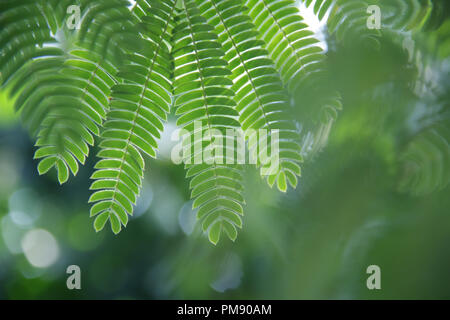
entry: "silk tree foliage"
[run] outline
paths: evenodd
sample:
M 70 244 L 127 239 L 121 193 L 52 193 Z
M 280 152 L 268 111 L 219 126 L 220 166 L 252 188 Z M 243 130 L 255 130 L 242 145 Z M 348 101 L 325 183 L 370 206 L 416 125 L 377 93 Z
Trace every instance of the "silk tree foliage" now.
M 268 176 L 264 174 L 263 150 L 259 149 L 251 138 L 247 140 L 247 147 L 257 160 L 256 164 L 267 183 L 283 192 L 298 185 L 303 157 L 312 159 L 325 145 L 333 123 L 337 119 L 341 104 L 339 93 L 329 86 L 329 74 L 326 55 L 303 19 L 295 1 L 286 0 L 139 0 L 132 4 L 125 0 L 3 0 L 0 4 L 0 84 L 17 97 L 15 106 L 27 128 L 36 140 L 35 158 L 39 160 L 38 170 L 41 175 L 55 167 L 61 185 L 77 174 L 95 144 L 98 150 L 92 186 L 91 209 L 95 230 L 100 231 L 109 222 L 114 233 L 119 233 L 127 224 L 140 193 L 145 167 L 156 157 L 161 134 L 170 114 L 175 114 L 179 127 L 193 134 L 195 122 L 201 123 L 201 137 L 210 137 L 193 143 L 201 143 L 203 148 L 211 147 L 217 131 L 227 138 L 227 129 L 241 129 L 245 132 L 262 129 L 272 132 L 279 132 L 280 166 Z M 245 200 L 243 196 L 242 179 L 243 165 L 228 163 L 225 158 L 229 156 L 224 147 L 221 162 L 185 163 L 186 175 L 190 182 L 191 196 L 203 229 L 215 245 L 223 233 L 234 241 L 242 224 Z M 376 44 L 380 31 L 365 28 L 368 2 L 364 0 L 304 0 L 306 6 L 312 6 L 319 19 L 327 19 L 328 31 L 343 43 L 358 40 Z M 436 13 L 430 1 L 409 0 L 405 11 L 403 1 L 376 2 L 393 14 L 385 21 L 390 30 L 416 30 L 426 26 L 428 17 Z M 414 168 L 422 168 L 421 158 L 410 154 L 421 148 L 412 143 L 404 157 L 405 161 L 417 163 Z M 68 27 L 70 5 L 79 8 L 80 24 L 74 29 Z M 418 142 L 435 135 L 434 131 L 423 135 Z M 435 141 L 441 147 L 446 145 L 441 141 Z M 410 184 L 406 178 L 403 188 Z

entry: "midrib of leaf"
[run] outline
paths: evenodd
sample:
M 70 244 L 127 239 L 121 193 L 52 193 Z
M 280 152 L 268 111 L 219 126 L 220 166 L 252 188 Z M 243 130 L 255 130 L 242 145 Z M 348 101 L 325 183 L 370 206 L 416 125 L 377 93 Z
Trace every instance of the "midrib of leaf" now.
M 267 122 L 267 117 L 262 104 L 261 99 L 257 91 L 252 78 L 249 72 L 245 62 L 242 58 L 242 57 L 233 38 L 233 37 L 228 28 L 225 24 L 221 14 L 214 1 L 211 1 L 223 26 L 228 34 L 234 48 L 238 56 L 242 66 L 243 66 L 251 84 L 254 91 L 259 105 L 264 117 L 266 123 L 270 126 L 270 122 L 268 120 Z
M 83 94 L 81 98 L 83 99 L 85 96 L 88 88 L 91 83 L 94 76 L 99 68 L 99 64 L 97 61 L 95 69 L 91 74 L 86 85 L 84 89 Z
M 87 94 L 87 91 L 92 82 L 93 79 L 95 75 L 99 69 L 100 67 L 100 63 L 98 62 L 97 61 L 95 69 L 91 74 L 85 87 L 83 91 L 81 98 L 82 101 Z M 95 99 L 97 100 L 96 97 Z
M 127 154 L 131 139 L 133 130 L 136 126 L 136 121 L 139 114 L 147 87 L 151 76 L 153 72 L 153 68 L 155 63 L 157 59 L 158 54 L 162 46 L 163 36 L 167 31 L 169 25 L 170 19 L 169 17 L 166 22 L 162 33 L 159 39 L 158 45 L 153 60 L 149 69 L 140 99 L 139 104 L 134 116 L 132 123 L 132 127 L 129 132 L 130 132 L 129 136 L 126 143 L 126 147 L 123 154 L 121 159 L 121 163 L 119 167 L 119 173 L 113 191 L 113 197 L 109 209 L 111 209 L 113 204 L 116 200 L 116 194 L 119 192 L 117 188 L 122 174 L 123 170 L 122 170 L 125 159 L 126 154 Z M 175 6 L 173 5 L 169 16 L 172 17 Z

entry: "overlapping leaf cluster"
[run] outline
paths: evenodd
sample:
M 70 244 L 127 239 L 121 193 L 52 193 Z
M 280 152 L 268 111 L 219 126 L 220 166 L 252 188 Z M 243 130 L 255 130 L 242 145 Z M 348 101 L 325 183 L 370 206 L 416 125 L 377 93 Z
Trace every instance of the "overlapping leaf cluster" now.
M 262 175 L 270 185 L 284 192 L 297 186 L 302 156 L 314 155 L 325 145 L 331 127 L 341 106 L 339 94 L 327 85 L 329 77 L 325 53 L 303 19 L 294 0 L 139 0 L 132 4 L 126 0 L 5 0 L 0 3 L 0 77 L 2 87 L 10 86 L 25 125 L 37 139 L 35 158 L 40 160 L 38 167 L 40 175 L 56 167 L 59 182 L 63 183 L 78 172 L 80 164 L 84 164 L 92 146 L 97 143 L 99 149 L 92 179 L 91 213 L 96 230 L 102 230 L 108 221 L 116 234 L 127 224 L 141 189 L 145 166 L 145 156 L 156 157 L 161 134 L 172 110 L 177 118 L 177 125 L 194 134 L 194 123 L 201 122 L 200 141 L 191 141 L 190 147 L 200 143 L 204 149 L 213 148 L 217 133 L 227 138 L 231 129 L 247 132 L 267 129 L 269 145 L 275 134 L 279 136 L 279 167 L 267 175 L 264 158 L 271 148 L 260 148 L 247 133 L 247 148 L 255 156 Z M 211 242 L 217 243 L 224 232 L 233 241 L 242 225 L 243 205 L 242 166 L 236 162 L 236 152 L 229 153 L 225 144 L 213 159 L 205 159 L 201 164 L 193 163 L 195 151 L 186 159 L 186 176 L 190 179 L 191 195 L 204 231 L 208 233 Z M 363 0 L 305 0 L 321 20 L 327 18 L 329 31 L 339 39 L 351 41 L 357 37 L 374 40 L 379 32 L 366 29 L 367 2 Z M 393 29 L 404 31 L 424 27 L 429 16 L 433 14 L 428 1 L 409 0 L 405 10 L 402 1 L 379 2 L 391 13 L 385 23 Z M 79 6 L 81 21 L 78 29 L 70 30 L 66 24 L 68 18 L 67 7 Z
M 145 164 L 144 155 L 155 158 L 160 138 L 172 106 L 176 112 L 178 125 L 192 133 L 195 120 L 202 123 L 202 136 L 211 136 L 200 141 L 204 148 L 211 147 L 217 130 L 227 138 L 227 129 L 257 129 L 278 130 L 280 138 L 280 167 L 266 178 L 270 185 L 276 184 L 280 190 L 286 191 L 288 182 L 295 188 L 300 171 L 300 135 L 289 113 L 289 97 L 276 67 L 265 48 L 265 41 L 257 39 L 258 32 L 239 1 L 213 1 L 215 10 L 208 13 L 196 1 L 139 0 L 133 6 L 126 0 L 33 1 L 29 0 L 7 1 L 1 3 L 1 66 L 2 86 L 12 85 L 12 94 L 18 94 L 16 106 L 31 134 L 37 137 L 35 158 L 40 160 L 38 170 L 42 174 L 56 167 L 59 183 L 67 182 L 70 174 L 76 175 L 80 164 L 84 164 L 92 145 L 98 140 L 99 152 L 94 174 L 91 216 L 95 217 L 94 227 L 100 231 L 109 220 L 115 234 L 128 223 L 141 188 Z M 186 164 L 187 176 L 191 180 L 192 196 L 204 229 L 213 243 L 217 242 L 224 231 L 233 241 L 242 225 L 243 203 L 241 165 L 224 161 L 230 154 L 223 150 L 223 158 L 196 164 Z M 66 9 L 73 4 L 80 8 L 81 24 L 73 31 L 66 27 L 68 16 Z M 209 20 L 212 15 L 225 21 L 229 32 L 222 36 Z M 264 151 L 250 144 L 248 149 L 257 154 L 259 166 L 265 165 L 259 156 Z M 235 10 L 240 11 L 236 19 L 228 19 Z M 232 160 L 236 161 L 236 153 L 232 153 Z

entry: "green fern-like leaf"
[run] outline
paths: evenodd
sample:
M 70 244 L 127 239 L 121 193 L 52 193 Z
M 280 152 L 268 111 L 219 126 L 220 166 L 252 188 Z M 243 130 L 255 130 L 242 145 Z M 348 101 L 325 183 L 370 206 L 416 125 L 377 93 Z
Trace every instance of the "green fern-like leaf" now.
M 90 189 L 97 190 L 91 197 L 89 201 L 95 203 L 91 210 L 91 216 L 97 216 L 94 225 L 97 231 L 101 230 L 109 219 L 114 234 L 120 232 L 122 225 L 127 226 L 128 216 L 133 213 L 133 206 L 141 188 L 144 169 L 144 162 L 142 152 L 152 157 L 156 156 L 157 141 L 163 128 L 163 123 L 166 119 L 171 101 L 170 93 L 171 89 L 170 76 L 171 70 L 169 42 L 175 4 L 168 0 L 167 5 L 163 5 L 154 10 L 148 11 L 142 19 L 143 44 L 140 50 L 127 55 L 127 63 L 123 66 L 118 74 L 125 82 L 114 86 L 107 120 L 104 125 L 104 130 L 101 136 L 100 151 L 97 156 L 102 159 L 94 166 L 97 170 L 91 177 L 96 180 L 92 185 Z
M 237 160 L 233 153 L 231 159 L 227 157 L 227 150 L 223 146 L 217 158 L 217 153 L 210 158 L 205 159 L 200 163 L 196 163 L 195 159 L 199 156 L 196 152 L 195 144 L 201 143 L 204 149 L 212 146 L 217 132 L 226 139 L 233 138 L 228 136 L 229 129 L 239 130 L 238 114 L 235 110 L 235 104 L 232 99 L 234 92 L 230 88 L 233 82 L 225 77 L 231 73 L 226 67 L 227 63 L 223 60 L 224 54 L 215 34 L 210 31 L 214 30 L 199 13 L 194 1 L 183 1 L 184 8 L 177 17 L 177 25 L 174 30 L 173 41 L 174 45 L 172 53 L 175 61 L 175 70 L 174 89 L 176 113 L 179 117 L 177 123 L 189 132 L 193 132 L 195 128 L 195 122 L 201 123 L 201 133 L 194 133 L 194 140 L 188 147 L 193 146 L 191 155 L 185 158 L 187 173 L 187 177 L 191 178 L 190 187 L 192 191 L 191 195 L 194 200 L 193 207 L 198 209 L 198 217 L 202 222 L 203 230 L 207 232 L 210 240 L 213 244 L 217 244 L 222 233 L 226 233 L 233 242 L 237 236 L 237 228 L 242 227 L 243 202 L 241 169 L 239 165 L 229 164 L 230 160 Z
M 22 76 L 18 72 L 17 91 L 28 83 L 26 75 L 36 80 L 34 85 L 26 88 L 17 101 L 18 108 L 23 107 L 22 117 L 33 135 L 38 135 L 36 158 L 41 159 L 38 169 L 40 174 L 48 172 L 53 166 L 57 168 L 59 183 L 67 182 L 69 169 L 75 176 L 78 171 L 79 163 L 83 164 L 89 153 L 89 147 L 94 144 L 94 136 L 98 136 L 107 112 L 111 87 L 117 82 L 116 77 L 117 52 L 124 54 L 123 39 L 134 31 L 132 16 L 128 9 L 128 1 L 96 1 L 86 0 L 79 3 L 84 10 L 85 17 L 82 23 L 82 30 L 89 30 L 89 37 L 79 37 L 80 48 L 72 51 L 70 56 L 66 54 L 64 66 L 59 68 L 53 67 L 50 54 L 64 56 L 60 48 L 68 44 L 55 43 L 53 47 L 48 47 L 45 57 L 31 61 Z M 45 21 L 52 21 L 48 17 L 52 16 L 56 27 L 64 28 L 64 19 L 59 16 L 65 12 L 68 2 L 63 0 L 56 5 L 55 1 L 46 3 L 55 9 L 49 11 Z M 106 18 L 110 12 L 120 12 L 130 23 L 124 25 L 109 23 L 115 16 Z M 71 33 L 66 31 L 58 36 L 70 45 Z M 95 21 L 93 26 L 89 18 Z M 82 47 L 94 49 L 90 51 Z M 39 69 L 39 73 L 32 71 Z
M 341 109 L 341 104 L 339 94 L 329 86 L 325 87 L 324 84 L 328 83 L 328 69 L 325 55 L 322 48 L 318 46 L 319 41 L 315 37 L 313 32 L 309 30 L 293 1 L 247 0 L 249 14 L 258 29 L 259 39 L 263 40 L 270 57 L 275 63 L 285 85 L 294 99 L 295 105 L 295 111 L 301 123 L 303 132 L 302 149 L 302 154 L 309 157 L 315 155 L 326 143 L 331 126 L 337 116 L 337 112 Z
M 84 164 L 89 154 L 89 149 L 94 143 L 94 136 L 100 135 L 100 128 L 103 124 L 108 108 L 110 89 L 117 81 L 110 75 L 115 73 L 114 67 L 109 65 L 99 56 L 92 52 L 84 50 L 74 50 L 66 61 L 64 66 L 54 78 L 56 82 L 52 84 L 55 89 L 48 93 L 48 97 L 44 100 L 47 105 L 45 120 L 41 127 L 36 145 L 40 148 L 36 151 L 35 158 L 42 159 L 41 163 L 45 163 L 45 170 L 41 170 L 41 164 L 38 168 L 40 174 L 44 174 L 51 168 L 50 164 L 54 162 L 58 172 L 65 171 L 64 164 L 69 167 L 71 172 L 76 176 L 78 169 L 78 163 Z M 60 184 L 67 181 L 67 175 L 63 174 L 64 179 L 59 179 Z
M 283 86 L 281 79 L 272 62 L 269 58 L 266 50 L 262 48 L 264 42 L 256 38 L 258 34 L 249 17 L 244 14 L 244 9 L 240 2 L 227 0 L 221 1 L 198 1 L 203 14 L 214 27 L 219 36 L 219 40 L 223 43 L 226 50 L 225 58 L 230 61 L 229 66 L 231 73 L 229 77 L 233 82 L 233 89 L 236 93 L 234 98 L 240 115 L 239 119 L 243 130 L 252 130 L 267 129 L 269 136 L 273 129 L 279 132 L 280 146 L 280 166 L 277 172 L 270 174 L 266 179 L 271 186 L 276 182 L 278 187 L 282 192 L 287 190 L 286 178 L 294 189 L 297 184 L 297 178 L 300 174 L 300 168 L 299 164 L 302 160 L 299 153 L 300 149 L 299 143 L 300 139 L 294 124 L 289 118 L 289 97 Z M 257 146 L 253 145 L 249 139 L 249 149 L 256 154 L 261 165 L 266 150 L 262 149 L 256 150 Z
M 284 81 L 290 89 L 294 89 L 291 85 L 296 82 L 296 79 L 301 78 L 310 73 L 322 71 L 322 64 L 325 57 L 322 52 L 322 49 L 317 45 L 319 41 L 314 37 L 314 33 L 308 29 L 293 1 L 249 0 L 246 5 L 250 8 L 249 13 L 259 31 L 260 39 L 264 41 L 271 58 L 273 59 Z

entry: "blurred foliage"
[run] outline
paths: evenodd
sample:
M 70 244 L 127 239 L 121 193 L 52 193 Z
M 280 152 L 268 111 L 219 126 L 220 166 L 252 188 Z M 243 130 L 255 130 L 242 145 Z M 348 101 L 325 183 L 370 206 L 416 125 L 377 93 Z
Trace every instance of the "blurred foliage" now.
M 15 116 L 13 105 L 10 101 L 9 95 L 7 91 L 0 91 L 0 106 L 2 106 L 0 109 L 0 122 L 2 126 L 7 126 L 11 124 L 14 120 Z
M 305 163 L 298 189 L 281 194 L 260 183 L 257 170 L 248 169 L 245 178 L 246 201 L 245 230 L 235 242 L 225 241 L 214 247 L 204 239 L 205 235 L 194 225 L 195 219 L 182 166 L 174 166 L 165 152 L 149 163 L 153 170 L 144 178 L 144 187 L 131 222 L 123 234 L 96 233 L 89 222 L 87 188 L 94 164 L 90 159 L 76 177 L 61 187 L 57 184 L 57 176 L 37 176 L 33 144 L 26 133 L 9 114 L 13 103 L 0 92 L 0 298 L 42 298 L 83 299 L 92 298 L 207 299 L 450 299 L 450 243 L 449 144 L 450 22 L 447 1 L 432 1 L 433 9 L 427 22 L 420 31 L 382 32 L 378 39 L 379 49 L 363 46 L 359 42 L 341 43 L 334 33 L 326 38 L 330 69 L 329 86 L 341 94 L 343 108 L 331 127 L 326 149 Z M 66 267 L 72 264 L 80 265 L 82 272 L 82 289 L 70 291 L 66 288 Z M 381 266 L 382 290 L 368 291 L 366 268 L 373 264 Z M 27 242 L 36 230 L 46 230 L 52 236 L 36 241 L 37 255 L 31 255 Z M 163 137 L 162 146 L 170 145 L 170 139 Z

